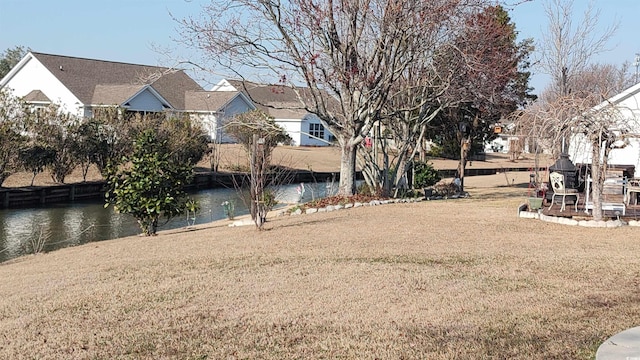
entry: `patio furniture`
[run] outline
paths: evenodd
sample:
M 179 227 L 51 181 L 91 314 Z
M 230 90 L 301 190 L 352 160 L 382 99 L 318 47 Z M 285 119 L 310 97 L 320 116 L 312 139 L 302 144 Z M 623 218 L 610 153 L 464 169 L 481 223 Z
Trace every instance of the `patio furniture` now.
M 560 211 L 564 211 L 565 205 L 566 196 L 575 196 L 575 210 L 577 213 L 577 208 L 579 196 L 577 189 L 566 188 L 565 185 L 564 175 L 555 171 L 550 174 L 550 180 L 553 193 L 551 201 L 551 204 L 548 209 L 550 210 L 553 205 L 555 200 L 555 196 L 562 196 L 562 203 Z
M 622 216 L 626 215 L 626 207 L 625 202 L 620 203 L 618 202 L 612 202 L 602 201 L 601 206 L 602 210 L 606 211 L 610 211 L 621 212 Z M 590 175 L 586 178 L 585 199 L 585 213 L 589 214 L 590 211 L 594 209 L 594 204 L 592 199 L 590 199 L 590 195 L 592 179 Z
M 638 205 L 638 194 L 640 194 L 640 179 L 639 179 L 633 178 L 635 179 L 629 179 L 626 188 L 625 200 L 625 204 L 628 206 L 632 198 L 634 201 L 634 205 Z

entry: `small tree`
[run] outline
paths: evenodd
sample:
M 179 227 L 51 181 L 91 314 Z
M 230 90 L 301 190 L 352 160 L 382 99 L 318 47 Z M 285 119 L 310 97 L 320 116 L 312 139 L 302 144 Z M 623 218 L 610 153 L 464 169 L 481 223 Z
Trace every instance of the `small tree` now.
M 290 144 L 292 140 L 283 128 L 276 124 L 274 120 L 262 111 L 257 110 L 236 115 L 227 126 L 227 133 L 244 147 L 250 159 L 250 197 L 251 201 L 250 208 L 251 216 L 257 227 L 261 229 L 266 217 L 267 212 L 273 207 L 275 199 L 274 194 L 266 189 L 272 152 L 278 143 Z
M 33 186 L 35 177 L 54 161 L 55 157 L 55 151 L 49 147 L 35 141 L 31 141 L 22 147 L 19 151 L 19 159 L 22 166 L 25 170 L 32 173 L 32 177 L 30 186 Z
M 91 160 L 97 167 L 103 177 L 107 177 L 107 168 L 109 164 L 118 164 L 125 155 L 131 154 L 131 146 L 135 137 L 131 137 L 130 130 L 131 126 L 130 122 L 124 119 L 125 110 L 117 107 L 105 107 L 103 108 L 94 109 L 94 117 L 85 125 L 91 128 L 89 131 L 94 138 L 95 143 L 89 146 L 93 147 L 93 151 L 90 155 L 92 159 Z
M 154 130 L 145 130 L 135 139 L 133 154 L 123 159 L 126 165 L 121 167 L 109 166 L 107 173 L 107 180 L 108 188 L 105 207 L 112 204 L 117 212 L 134 215 L 144 234 L 148 236 L 155 235 L 160 217 L 164 217 L 168 220 L 185 212 L 186 207 L 184 187 L 192 177 L 192 168 L 187 164 L 182 164 L 172 159 L 168 146 L 168 142 L 158 137 Z
M 175 161 L 191 165 L 197 164 L 203 157 L 208 150 L 208 140 L 204 129 L 196 121 L 191 121 L 188 115 L 181 117 L 171 117 L 161 123 L 159 129 L 163 137 L 167 138 L 171 154 Z
M 27 122 L 27 129 L 33 141 L 38 144 L 46 147 L 53 151 L 53 160 L 46 166 L 49 168 L 53 182 L 64 183 L 65 178 L 72 172 L 77 164 L 77 159 L 73 156 L 74 138 L 80 119 L 66 112 L 57 105 L 51 105 L 43 109 L 37 109 L 31 113 Z
M 107 146 L 100 139 L 100 123 L 92 119 L 86 119 L 77 128 L 73 136 L 72 149 L 71 147 L 72 155 L 80 165 L 83 178 L 83 181 L 86 181 L 88 171 L 92 163 L 98 161 L 98 156 L 102 151 L 102 145 Z
M 21 133 L 23 129 L 24 105 L 20 100 L 14 97 L 7 91 L 0 91 L 0 188 L 6 178 L 19 169 L 20 162 L 19 159 L 19 150 L 27 139 Z
M 431 163 L 418 161 L 414 163 L 414 188 L 421 188 L 433 186 L 441 180 L 441 176 Z

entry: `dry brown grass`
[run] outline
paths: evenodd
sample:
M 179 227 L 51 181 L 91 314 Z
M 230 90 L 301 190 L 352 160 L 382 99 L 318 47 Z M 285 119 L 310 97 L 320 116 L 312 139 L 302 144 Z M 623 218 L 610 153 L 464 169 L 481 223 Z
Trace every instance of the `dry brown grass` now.
M 307 170 L 318 172 L 340 172 L 340 153 L 337 147 L 302 147 L 280 146 L 275 148 L 272 158 L 272 163 L 294 169 Z M 242 147 L 236 144 L 223 144 L 220 148 L 220 171 L 228 171 L 242 169 L 248 169 L 248 158 Z M 497 154 L 488 154 L 486 162 L 473 161 L 468 168 L 493 168 L 530 167 L 534 166 L 534 155 L 526 154 L 524 158 L 514 162 L 509 161 L 509 154 Z M 30 185 L 32 174 L 25 172 L 19 172 L 6 179 L 2 186 L 7 187 L 18 187 Z M 35 177 L 34 186 L 40 186 L 55 185 L 48 171 L 44 171 Z M 453 169 L 457 168 L 457 162 L 453 160 L 435 159 L 431 161 L 437 169 Z M 74 183 L 83 181 L 81 172 L 79 168 L 65 179 L 65 183 Z M 92 165 L 88 174 L 87 180 L 91 181 L 103 179 L 97 169 Z M 204 159 L 197 164 L 200 169 L 207 170 L 211 167 L 208 159 Z M 541 166 L 547 166 L 553 163 L 545 156 L 541 156 Z
M 273 164 L 301 170 L 310 170 L 318 172 L 339 172 L 340 166 L 340 154 L 338 148 L 332 147 L 302 147 L 283 146 L 275 148 L 272 158 Z M 222 144 L 220 148 L 220 171 L 236 171 L 240 169 L 248 169 L 248 157 L 242 147 L 236 144 Z M 16 187 L 29 186 L 33 175 L 27 172 L 19 172 L 8 177 L 2 185 L 6 187 Z M 55 184 L 47 170 L 36 175 L 34 183 L 35 186 L 49 186 Z M 78 168 L 65 179 L 65 183 L 74 183 L 83 181 L 81 170 Z M 96 167 L 92 165 L 87 176 L 87 181 L 101 180 L 102 177 Z M 203 159 L 196 165 L 203 170 L 207 170 L 211 167 L 208 159 Z
M 524 196 L 522 188 L 501 187 L 505 176 L 467 178 L 471 199 L 364 207 L 327 213 L 275 218 L 266 224 L 267 231 L 257 232 L 254 227 L 228 228 L 224 222 L 205 225 L 193 231 L 176 230 L 151 238 L 134 237 L 102 242 L 14 260 L 0 266 L 0 358 L 108 359 L 167 358 L 190 359 L 281 358 L 419 359 L 591 359 L 600 343 L 612 334 L 635 325 L 640 317 L 640 245 L 635 228 L 601 229 L 578 228 L 516 218 L 515 209 Z

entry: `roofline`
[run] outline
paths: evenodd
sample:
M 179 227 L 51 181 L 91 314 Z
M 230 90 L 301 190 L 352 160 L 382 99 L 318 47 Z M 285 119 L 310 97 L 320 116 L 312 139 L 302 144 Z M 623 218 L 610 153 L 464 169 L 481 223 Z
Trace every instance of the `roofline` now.
M 0 89 L 4 88 L 5 86 L 13 76 L 23 68 L 28 61 L 35 59 L 35 57 L 31 51 L 29 51 L 1 80 L 0 78 Z
M 611 105 L 616 105 L 625 100 L 639 93 L 640 93 L 640 83 L 632 86 L 628 88 L 620 93 L 609 98 L 597 105 L 593 107 L 593 110 L 597 110 L 596 111 Z
M 230 100 L 221 107 L 226 107 L 232 100 L 239 96 L 253 109 L 251 110 L 257 110 L 257 108 L 251 99 L 246 96 L 242 91 L 237 91 L 237 95 L 229 99 Z
M 121 106 L 124 108 L 128 108 L 128 106 L 123 105 L 125 104 L 133 99 L 146 90 L 149 89 L 151 93 L 165 105 L 169 107 L 166 109 L 175 110 L 173 106 L 163 97 L 154 89 L 152 85 L 148 84 L 142 87 L 135 93 L 130 97 L 123 101 L 119 106 Z
M 76 59 L 81 60 L 94 61 L 98 61 L 117 64 L 130 65 L 149 67 L 153 67 L 160 68 L 168 70 L 177 70 L 179 71 L 184 69 L 173 68 L 169 67 L 152 65 L 136 63 L 108 60 L 93 58 L 74 56 L 47 53 L 31 51 L 30 53 L 37 57 L 38 54 L 49 56 L 55 56 L 59 57 Z
M 224 113 L 224 110 L 220 111 L 220 109 L 223 109 L 229 105 L 232 101 L 238 97 L 241 97 L 246 104 L 253 110 L 256 110 L 257 108 L 253 102 L 245 95 L 240 91 L 236 91 L 235 95 L 231 97 L 216 110 L 191 110 L 189 109 L 179 110 L 184 112 L 203 113 Z M 209 90 L 209 91 L 205 90 L 201 92 L 214 92 L 220 93 L 220 91 Z

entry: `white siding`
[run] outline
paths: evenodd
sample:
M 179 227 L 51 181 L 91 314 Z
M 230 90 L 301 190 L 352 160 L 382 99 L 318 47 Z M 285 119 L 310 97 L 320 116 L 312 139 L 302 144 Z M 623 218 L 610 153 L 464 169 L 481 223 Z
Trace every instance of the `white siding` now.
M 328 128 L 326 127 L 316 115 L 308 114 L 301 119 L 287 119 L 279 118 L 275 119 L 276 123 L 284 128 L 293 140 L 293 146 L 326 146 L 330 145 L 332 135 Z M 320 124 L 324 129 L 322 139 L 318 139 L 310 134 L 310 124 Z
M 80 109 L 86 104 L 81 104 L 79 100 L 50 72 L 35 58 L 30 57 L 22 69 L 16 73 L 7 83 L 5 87 L 11 89 L 14 96 L 22 97 L 34 90 L 40 90 L 54 103 L 58 104 L 65 110 L 80 116 L 84 115 L 84 110 Z
M 635 177 L 640 177 L 640 139 L 636 138 L 630 138 L 627 146 L 623 148 L 611 150 L 608 161 L 609 165 L 635 165 Z M 616 106 L 620 112 L 620 114 L 626 124 L 622 127 L 628 129 L 631 133 L 640 134 L 640 93 L 635 93 L 620 101 Z M 569 142 L 568 154 L 573 163 L 590 164 L 592 156 L 592 146 L 583 134 L 577 134 L 572 136 Z
M 298 146 L 302 145 L 302 136 L 300 127 L 301 123 L 299 119 L 275 119 L 276 124 L 282 127 L 289 135 L 293 141 L 292 146 Z
M 635 172 L 634 177 L 640 177 L 640 139 L 634 138 L 629 140 L 629 144 L 623 148 L 611 150 L 608 161 L 608 165 L 631 165 L 635 166 Z M 568 153 L 572 161 L 576 164 L 590 164 L 592 159 L 592 146 L 586 140 L 584 135 L 581 134 L 573 136 L 569 146 Z
M 247 103 L 242 96 L 239 95 L 235 97 L 221 109 L 208 112 L 199 112 L 194 114 L 190 117 L 198 119 L 209 135 L 211 141 L 218 141 L 224 143 L 234 142 L 229 136 L 225 134 L 222 128 L 227 121 L 237 114 L 253 110 L 254 108 L 251 104 Z
M 210 141 L 214 142 L 218 139 L 218 134 L 216 130 L 217 121 L 218 113 L 201 113 L 191 114 L 191 119 L 199 121 L 209 137 Z

